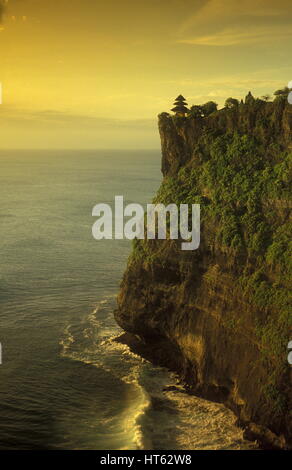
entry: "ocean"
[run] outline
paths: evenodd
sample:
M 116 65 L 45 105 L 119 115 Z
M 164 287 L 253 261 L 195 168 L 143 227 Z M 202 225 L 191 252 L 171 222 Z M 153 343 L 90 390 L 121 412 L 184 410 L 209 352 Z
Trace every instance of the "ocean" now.
M 123 195 L 126 203 L 134 202 L 144 204 L 150 202 L 161 181 L 159 151 L 2 151 L 0 153 L 0 180 L 1 202 L 0 211 L 1 243 L 0 284 L 0 342 L 2 346 L 2 363 L 0 367 L 0 449 L 108 449 L 241 449 L 254 448 L 253 444 L 244 440 L 233 413 L 220 404 L 213 403 L 187 394 L 172 373 L 163 368 L 156 367 L 130 352 L 127 347 L 114 341 L 122 332 L 115 322 L 113 316 L 118 290 L 131 248 L 131 242 L 127 240 L 94 240 L 91 231 L 93 223 L 92 210 L 97 203 L 113 203 L 115 195 Z M 175 387 L 165 390 L 170 384 Z

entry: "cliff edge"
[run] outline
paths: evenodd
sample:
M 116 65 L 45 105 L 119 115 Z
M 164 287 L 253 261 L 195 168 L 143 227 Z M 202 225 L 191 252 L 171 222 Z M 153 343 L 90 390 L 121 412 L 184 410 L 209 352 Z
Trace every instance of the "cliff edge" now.
M 121 286 L 115 318 L 121 327 L 137 337 L 153 361 L 177 371 L 191 391 L 205 397 L 223 402 L 233 409 L 246 429 L 246 437 L 258 439 L 267 447 L 291 448 L 292 440 L 291 411 L 291 368 L 287 360 L 287 345 L 291 338 L 291 259 L 291 218 L 292 106 L 284 99 L 269 103 L 257 101 L 218 111 L 205 118 L 175 117 L 163 112 L 159 117 L 159 129 L 162 146 L 162 172 L 164 177 L 154 201 L 164 203 L 201 203 L 201 244 L 197 251 L 181 251 L 181 240 L 135 240 L 133 249 Z

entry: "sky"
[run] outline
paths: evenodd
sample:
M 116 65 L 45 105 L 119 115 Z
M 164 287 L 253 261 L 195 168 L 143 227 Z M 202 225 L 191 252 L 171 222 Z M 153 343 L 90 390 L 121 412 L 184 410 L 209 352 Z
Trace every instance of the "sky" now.
M 3 94 L 0 109 L 0 148 L 159 148 L 159 137 L 157 129 L 157 114 L 171 109 L 175 96 L 183 94 L 190 105 L 215 100 L 221 107 L 229 96 L 241 99 L 250 89 L 255 96 L 261 96 L 287 85 L 292 79 L 292 59 L 289 48 L 292 37 L 292 0 L 64 0 L 0 0 L 0 80 Z

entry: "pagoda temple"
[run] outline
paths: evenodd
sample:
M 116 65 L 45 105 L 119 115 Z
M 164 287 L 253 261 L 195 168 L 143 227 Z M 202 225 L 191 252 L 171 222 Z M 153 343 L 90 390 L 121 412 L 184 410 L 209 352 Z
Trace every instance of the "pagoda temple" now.
M 170 110 L 176 113 L 176 116 L 185 117 L 185 116 L 189 111 L 189 109 L 187 107 L 186 99 L 181 95 L 179 95 L 175 100 L 174 104 L 174 108 L 173 108 Z

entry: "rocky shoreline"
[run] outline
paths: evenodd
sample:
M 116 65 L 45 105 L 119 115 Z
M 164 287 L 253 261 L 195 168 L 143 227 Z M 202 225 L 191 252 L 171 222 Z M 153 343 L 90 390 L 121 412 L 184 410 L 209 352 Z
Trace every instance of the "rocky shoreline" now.
M 157 366 L 167 367 L 171 371 L 176 373 L 178 378 L 178 386 L 171 386 L 162 390 L 165 391 L 175 391 L 182 392 L 182 385 L 186 394 L 196 396 L 200 398 L 204 398 L 217 403 L 224 403 L 224 398 L 220 392 L 220 390 L 211 389 L 205 394 L 199 394 L 193 390 L 192 385 L 180 376 L 180 366 L 179 361 L 171 359 L 165 348 L 165 344 L 161 346 L 157 345 L 153 348 L 148 345 L 137 336 L 130 333 L 124 333 L 115 339 L 116 342 L 125 345 L 129 347 L 130 351 Z M 237 426 L 243 429 L 243 437 L 252 442 L 257 442 L 259 450 L 282 450 L 286 448 L 285 441 L 279 438 L 265 427 L 256 425 L 255 423 L 249 422 L 244 422 L 238 419 L 236 423 Z M 236 409 L 230 409 L 236 413 Z

